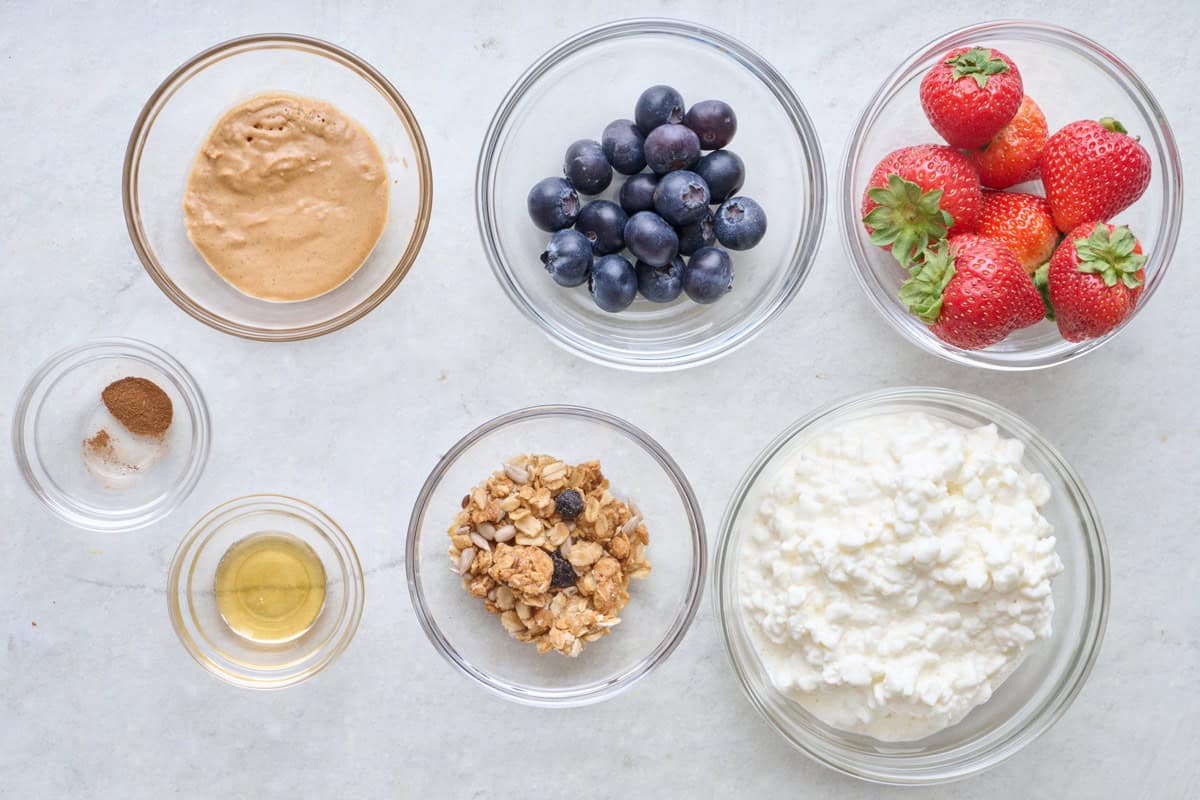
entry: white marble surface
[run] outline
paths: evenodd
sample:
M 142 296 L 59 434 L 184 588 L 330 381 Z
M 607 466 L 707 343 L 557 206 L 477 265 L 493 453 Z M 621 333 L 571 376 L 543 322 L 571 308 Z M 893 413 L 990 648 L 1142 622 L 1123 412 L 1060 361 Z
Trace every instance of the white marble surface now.
M 1190 212 L 1174 268 L 1151 310 L 1104 350 L 1053 371 L 1013 376 L 956 368 L 901 342 L 873 311 L 850 274 L 832 219 L 813 274 L 797 301 L 756 342 L 712 366 L 669 375 L 629 375 L 589 365 L 552 347 L 504 298 L 486 268 L 477 238 L 472 197 L 477 147 L 495 105 L 516 75 L 547 47 L 583 27 L 620 16 L 655 14 L 696 18 L 748 42 L 781 69 L 807 104 L 831 164 L 837 164 L 852 123 L 883 71 L 935 34 L 972 21 L 982 10 L 884 12 L 871 4 L 820 3 L 801 13 L 791 3 L 665 2 L 426 4 L 333 2 L 42 4 L 0 0 L 0 171 L 6 188 L 0 194 L 0 429 L 8 430 L 18 389 L 38 363 L 58 348 L 100 335 L 128 334 L 156 342 L 186 363 L 206 392 L 217 432 L 207 472 L 182 510 L 147 531 L 104 536 L 69 529 L 37 504 L 7 457 L 0 461 L 0 797 L 519 796 L 698 796 L 878 798 L 903 795 L 839 776 L 792 751 L 748 708 L 724 659 L 707 601 L 686 641 L 663 668 L 620 698 L 597 707 L 557 712 L 510 706 L 471 686 L 437 657 L 413 618 L 402 571 L 404 527 L 417 489 L 440 452 L 471 426 L 513 407 L 548 401 L 584 402 L 629 417 L 657 437 L 688 471 L 714 530 L 732 486 L 753 455 L 786 423 L 833 398 L 883 386 L 925 382 L 981 393 L 1024 415 L 1053 438 L 1087 481 L 1107 525 L 1113 570 L 1111 619 L 1100 661 L 1074 707 L 1048 734 L 1009 762 L 964 784 L 904 794 L 932 798 L 1184 798 L 1200 796 L 1200 646 L 1197 367 L 1200 280 L 1190 251 L 1200 233 Z M 414 107 L 430 145 L 437 191 L 433 223 L 420 261 L 398 292 L 367 318 L 337 334 L 298 344 L 270 345 L 234 340 L 194 322 L 165 299 L 144 273 L 128 242 L 120 206 L 120 164 L 131 123 L 152 87 L 184 58 L 225 37 L 271 29 L 316 34 L 359 52 L 390 76 Z M 330 511 L 353 536 L 367 569 L 367 609 L 355 643 L 334 668 L 306 685 L 279 693 L 253 693 L 224 686 L 190 661 L 171 631 L 163 599 L 167 564 L 182 533 L 207 507 L 244 492 L 275 490 L 309 498 Z M 1200 117 L 1194 77 L 1200 69 L 1200 17 L 1180 3 L 1101 4 L 1012 2 L 1003 13 L 1047 17 L 1110 45 L 1141 73 L 1172 120 L 1186 164 L 1185 184 L 1200 185 Z M 490 381 L 488 351 L 497 330 L 544 369 L 536 389 Z M 686 397 L 705 431 L 676 411 Z M 470 326 L 446 329 L 446 309 Z

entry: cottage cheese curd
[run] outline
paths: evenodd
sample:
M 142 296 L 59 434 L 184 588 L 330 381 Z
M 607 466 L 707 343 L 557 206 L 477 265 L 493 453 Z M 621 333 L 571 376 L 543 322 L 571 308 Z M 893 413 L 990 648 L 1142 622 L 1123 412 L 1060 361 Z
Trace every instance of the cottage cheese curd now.
M 816 436 L 782 469 L 742 535 L 738 574 L 741 605 L 753 644 L 774 685 L 828 725 L 888 741 L 915 741 L 957 723 L 982 702 L 1020 665 L 1032 644 L 1050 636 L 1053 607 L 1050 580 L 1062 571 L 1051 524 L 1038 511 L 1051 497 L 1047 480 L 1022 466 L 1023 443 L 1000 437 L 994 424 L 970 430 L 925 413 L 885 414 L 846 422 Z

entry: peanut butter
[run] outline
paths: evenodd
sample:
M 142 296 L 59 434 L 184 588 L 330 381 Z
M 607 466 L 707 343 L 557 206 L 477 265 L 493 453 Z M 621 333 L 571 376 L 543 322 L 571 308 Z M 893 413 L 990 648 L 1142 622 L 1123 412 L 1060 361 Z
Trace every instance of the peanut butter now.
M 213 128 L 199 152 L 188 179 L 184 201 L 185 218 L 189 237 L 206 262 L 226 281 L 245 294 L 270 301 L 301 301 L 329 292 L 350 278 L 368 257 L 384 230 L 388 211 L 388 178 L 384 161 L 373 139 L 361 126 L 325 101 L 280 93 L 256 96 L 228 110 Z

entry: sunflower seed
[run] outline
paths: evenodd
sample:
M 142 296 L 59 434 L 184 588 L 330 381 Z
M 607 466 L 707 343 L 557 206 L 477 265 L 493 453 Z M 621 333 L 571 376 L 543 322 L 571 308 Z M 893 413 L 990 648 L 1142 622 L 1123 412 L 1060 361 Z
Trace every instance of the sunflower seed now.
M 468 574 L 476 554 L 475 548 L 469 546 L 461 554 L 459 562 L 459 573 L 464 576 Z

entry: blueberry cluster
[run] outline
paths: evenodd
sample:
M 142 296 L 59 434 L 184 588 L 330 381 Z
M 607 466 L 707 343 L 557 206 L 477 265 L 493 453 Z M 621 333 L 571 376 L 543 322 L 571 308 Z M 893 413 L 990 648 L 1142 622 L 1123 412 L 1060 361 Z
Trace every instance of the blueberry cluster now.
M 733 265 L 728 250 L 752 249 L 765 235 L 767 223 L 763 209 L 754 200 L 736 194 L 744 183 L 745 167 L 741 158 L 725 148 L 737 131 L 737 117 L 727 102 L 704 100 L 686 109 L 680 92 L 661 84 L 643 91 L 635 106 L 634 120 L 619 119 L 606 126 L 599 142 L 585 139 L 574 142 L 566 151 L 563 177 L 550 177 L 538 182 L 529 193 L 526 206 L 535 225 L 553 234 L 541 260 L 554 281 L 568 288 L 586 283 L 597 306 L 612 313 L 627 309 L 638 293 L 652 302 L 667 303 L 684 294 L 696 303 L 714 303 L 732 288 Z M 598 195 L 611 186 L 614 170 L 627 176 L 618 193 L 619 203 L 599 198 L 582 205 L 580 195 Z M 626 248 L 636 261 L 634 265 L 621 254 Z

